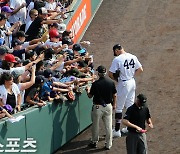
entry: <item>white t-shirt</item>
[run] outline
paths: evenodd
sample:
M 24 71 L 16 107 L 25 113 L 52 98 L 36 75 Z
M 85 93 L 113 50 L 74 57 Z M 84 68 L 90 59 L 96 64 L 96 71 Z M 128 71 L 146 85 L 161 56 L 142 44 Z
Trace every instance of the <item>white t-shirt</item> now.
M 117 71 L 115 70 L 120 70 L 120 75 L 119 79 L 122 80 L 129 80 L 133 78 L 136 70 L 141 67 L 142 67 L 141 63 L 138 60 L 136 56 L 129 53 L 123 53 L 125 54 L 121 54 L 113 59 L 111 66 L 109 70 L 110 72 L 114 73 Z
M 24 49 L 28 47 L 29 46 L 29 42 L 24 42 L 22 45 L 22 49 Z
M 26 7 L 21 8 L 16 14 L 15 14 L 9 17 L 9 21 L 10 23 L 14 23 L 18 21 L 20 21 L 24 24 L 25 23 L 26 15 Z M 27 3 L 26 2 L 25 0 L 10 0 L 9 4 L 10 8 L 14 10 L 15 9 L 16 9 L 22 5 L 23 3 Z
M 45 8 L 48 10 L 55 10 L 56 8 L 56 2 L 51 2 L 53 3 L 47 2 L 45 4 Z
M 51 42 L 49 38 L 48 40 L 43 44 L 49 48 L 50 47 L 58 47 L 62 46 L 62 41 L 56 42 Z

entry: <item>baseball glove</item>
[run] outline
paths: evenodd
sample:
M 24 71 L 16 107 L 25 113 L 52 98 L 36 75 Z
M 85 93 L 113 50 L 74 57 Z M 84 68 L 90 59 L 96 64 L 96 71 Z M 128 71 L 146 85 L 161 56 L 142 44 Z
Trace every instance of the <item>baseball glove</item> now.
M 73 91 L 69 91 L 67 94 L 67 99 L 70 101 L 74 101 L 75 99 L 75 95 Z

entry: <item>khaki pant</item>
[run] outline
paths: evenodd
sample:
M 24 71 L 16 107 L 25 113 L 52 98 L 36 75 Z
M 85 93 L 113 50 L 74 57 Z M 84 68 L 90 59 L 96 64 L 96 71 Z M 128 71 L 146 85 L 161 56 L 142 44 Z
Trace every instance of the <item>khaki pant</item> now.
M 107 104 L 106 108 L 101 105 L 93 105 L 91 115 L 93 124 L 92 125 L 92 141 L 93 143 L 97 143 L 99 140 L 99 124 L 101 117 L 102 119 L 103 120 L 106 133 L 105 143 L 107 148 L 111 148 L 112 144 L 112 106 L 111 104 Z

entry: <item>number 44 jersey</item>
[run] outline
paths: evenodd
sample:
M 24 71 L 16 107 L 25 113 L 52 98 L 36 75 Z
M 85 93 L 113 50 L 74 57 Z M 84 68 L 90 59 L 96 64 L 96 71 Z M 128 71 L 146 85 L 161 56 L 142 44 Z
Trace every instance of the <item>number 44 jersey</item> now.
M 109 70 L 110 72 L 114 73 L 117 71 L 115 70 L 120 70 L 120 75 L 118 80 L 126 81 L 132 79 L 134 76 L 135 72 L 138 68 L 142 67 L 141 63 L 139 61 L 136 56 L 129 53 L 125 53 L 121 54 L 113 59 L 111 66 Z

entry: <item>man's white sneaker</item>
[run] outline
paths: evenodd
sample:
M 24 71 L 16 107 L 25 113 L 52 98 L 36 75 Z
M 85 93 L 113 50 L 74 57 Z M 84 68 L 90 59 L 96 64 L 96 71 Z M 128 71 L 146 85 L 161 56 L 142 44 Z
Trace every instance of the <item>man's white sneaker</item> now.
M 116 131 L 115 130 L 114 128 L 113 130 L 113 137 L 121 137 L 121 133 L 120 130 Z
M 126 126 L 124 129 L 123 127 L 121 131 L 125 134 L 129 133 L 128 132 L 128 130 Z

